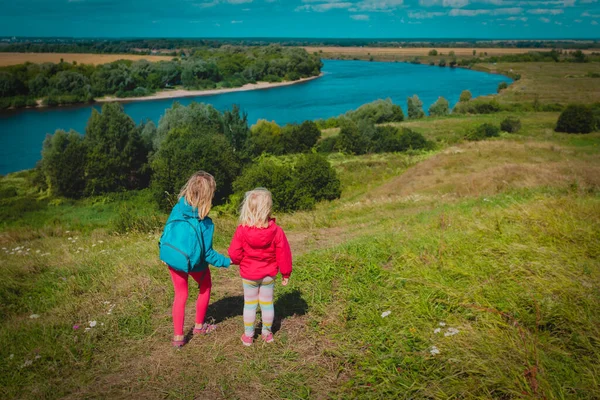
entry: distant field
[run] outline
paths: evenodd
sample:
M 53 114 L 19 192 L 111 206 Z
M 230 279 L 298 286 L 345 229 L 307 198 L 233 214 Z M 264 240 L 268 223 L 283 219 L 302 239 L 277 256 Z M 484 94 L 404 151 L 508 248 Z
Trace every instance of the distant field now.
M 600 78 L 593 78 L 591 74 L 599 72 L 600 68 L 599 63 L 553 63 L 545 62 L 535 63 L 500 63 L 494 64 L 488 63 L 476 64 L 475 69 L 488 72 L 499 73 L 512 73 L 521 75 L 521 79 L 512 84 L 497 97 L 499 101 L 509 103 L 530 102 L 537 98 L 541 103 L 585 103 L 600 102 Z
M 82 54 L 60 53 L 0 53 L 0 66 L 5 66 L 21 64 L 26 62 L 39 63 L 49 62 L 56 63 L 62 60 L 70 63 L 74 61 L 81 64 L 104 64 L 123 59 L 132 60 L 137 60 L 144 59 L 151 61 L 171 60 L 174 57 L 168 56 L 156 56 L 140 55 L 118 54 Z
M 303 47 L 310 53 L 323 51 L 323 54 L 330 54 L 355 56 L 367 54 L 374 56 L 427 56 L 432 47 L 424 48 L 388 48 L 366 47 L 328 47 L 323 46 L 319 47 Z M 475 49 L 477 54 L 487 53 L 488 56 L 512 54 L 523 54 L 537 50 L 539 49 L 503 48 L 435 48 L 440 53 L 447 55 L 452 51 L 458 56 L 472 56 Z M 588 54 L 592 52 L 591 50 L 583 50 L 584 53 Z M 539 50 L 548 51 L 551 49 L 540 49 Z

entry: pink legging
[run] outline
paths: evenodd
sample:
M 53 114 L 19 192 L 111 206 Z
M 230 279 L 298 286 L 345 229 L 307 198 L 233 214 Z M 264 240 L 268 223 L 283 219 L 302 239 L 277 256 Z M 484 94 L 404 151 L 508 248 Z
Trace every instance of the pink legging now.
M 184 272 L 179 271 L 169 268 L 174 288 L 175 294 L 172 311 L 174 330 L 174 335 L 183 335 L 184 318 L 185 314 L 185 308 L 188 296 L 188 274 Z M 199 294 L 196 303 L 196 311 L 195 324 L 203 324 L 210 299 L 211 289 L 212 285 L 210 272 L 208 268 L 201 272 L 193 272 L 189 273 L 199 286 Z

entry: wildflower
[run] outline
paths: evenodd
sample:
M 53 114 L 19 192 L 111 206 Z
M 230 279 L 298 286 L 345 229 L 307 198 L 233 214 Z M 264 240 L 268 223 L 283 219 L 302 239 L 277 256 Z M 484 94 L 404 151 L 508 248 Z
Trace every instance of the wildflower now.
M 92 244 L 92 247 L 95 247 L 96 245 L 97 244 Z
M 9 359 L 13 360 L 12 359 L 14 358 L 14 354 L 10 354 Z
M 446 324 L 445 322 L 441 322 L 440 321 L 439 326 L 443 327 L 447 325 Z
M 73 325 L 73 330 L 77 330 L 81 327 L 77 324 Z
M 441 328 L 437 328 L 435 329 L 434 330 L 435 335 L 436 334 L 441 332 Z
M 31 360 L 26 360 L 22 366 L 20 367 L 22 368 L 32 365 L 33 361 Z
M 431 355 L 435 355 L 440 354 L 440 350 L 435 346 L 432 346 L 430 349 L 430 353 Z
M 69 241 L 73 240 L 72 237 L 69 237 L 68 239 Z
M 448 328 L 448 329 L 444 334 L 445 337 L 447 337 L 455 335 L 460 332 L 457 329 L 453 328 Z
M 87 327 L 85 328 L 85 332 L 87 332 L 92 328 Z
M 40 359 L 41 357 L 39 354 L 35 356 L 34 359 Z
M 99 240 L 98 243 L 103 244 L 101 243 L 105 243 L 101 240 Z
M 28 317 L 31 319 L 36 319 L 40 317 L 40 315 L 38 314 L 33 314 Z
M 89 324 L 91 328 L 95 327 L 97 324 L 97 322 L 95 321 L 89 321 Z
M 67 233 L 67 234 L 71 232 L 68 230 L 64 232 Z
M 36 254 L 39 254 L 40 252 L 39 248 L 37 251 L 36 249 Z
M 65 277 L 60 277 L 59 279 L 66 282 L 67 280 L 67 278 Z
M 390 315 L 391 313 L 392 312 L 388 310 L 388 311 L 383 312 L 381 315 L 382 318 L 384 318 Z

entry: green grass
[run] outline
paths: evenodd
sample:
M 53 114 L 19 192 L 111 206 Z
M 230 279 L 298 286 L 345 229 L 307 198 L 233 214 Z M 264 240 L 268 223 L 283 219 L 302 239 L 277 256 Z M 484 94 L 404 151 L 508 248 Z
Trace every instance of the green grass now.
M 118 398 L 131 396 L 153 398 L 243 398 L 250 392 L 261 398 L 590 398 L 599 398 L 600 342 L 600 247 L 599 134 L 565 135 L 552 132 L 557 113 L 504 113 L 492 115 L 456 116 L 402 122 L 437 143 L 437 150 L 426 153 L 353 156 L 329 155 L 343 185 L 342 199 L 317 205 L 316 210 L 276 216 L 293 244 L 295 269 L 289 287 L 276 286 L 276 312 L 283 320 L 274 345 L 241 346 L 241 287 L 236 268 L 213 271 L 213 292 L 208 316 L 218 321 L 218 334 L 193 340 L 179 352 L 170 348 L 172 286 L 164 266 L 157 259 L 157 242 L 165 215 L 156 210 L 147 191 L 75 201 L 51 198 L 31 190 L 26 173 L 0 178 L 3 217 L 0 239 L 0 397 L 9 399 L 48 398 Z M 484 122 L 498 124 L 507 114 L 521 117 L 523 130 L 487 141 L 466 144 L 462 133 Z M 218 211 L 212 213 L 216 225 L 215 248 L 224 252 L 236 226 L 235 217 Z M 190 327 L 195 289 L 191 285 L 186 327 Z M 450 327 L 459 332 L 445 337 Z

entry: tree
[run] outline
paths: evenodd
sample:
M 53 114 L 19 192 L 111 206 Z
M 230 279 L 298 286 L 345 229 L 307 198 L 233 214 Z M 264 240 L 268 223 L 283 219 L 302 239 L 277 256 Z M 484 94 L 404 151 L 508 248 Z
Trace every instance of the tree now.
M 285 126 L 282 131 L 282 141 L 284 153 L 289 154 L 306 152 L 315 146 L 321 135 L 321 132 L 313 121 L 306 121 L 301 124 L 290 124 Z
M 151 187 L 158 204 L 164 209 L 168 209 L 176 199 L 180 190 L 192 174 L 199 170 L 203 170 L 212 174 L 217 182 L 217 188 L 214 199 L 218 203 L 224 201 L 232 192 L 232 183 L 239 172 L 239 163 L 232 147 L 224 135 L 194 131 L 188 128 L 174 128 L 168 134 L 152 161 L 153 174 Z
M 437 50 L 435 49 L 433 49 L 429 51 L 428 54 L 430 56 L 437 56 L 438 54 Z
M 449 114 L 449 103 L 445 98 L 441 97 L 439 97 L 435 103 L 430 106 L 429 111 L 429 115 L 432 116 L 444 116 Z
M 424 105 L 417 95 L 413 95 L 407 99 L 408 107 L 408 119 L 417 119 L 424 118 L 425 114 L 422 107 Z
M 248 148 L 250 153 L 256 156 L 265 153 L 277 155 L 283 154 L 284 150 L 282 140 L 282 130 L 280 126 L 273 121 L 271 122 L 264 120 L 259 120 L 250 130 L 250 136 L 248 140 Z
M 508 87 L 508 84 L 506 82 L 502 82 L 500 83 L 499 84 L 497 90 L 498 93 L 500 93 L 500 92 Z
M 294 170 L 294 174 L 296 178 L 297 186 L 300 196 L 306 198 L 312 198 L 315 203 L 324 200 L 333 200 L 339 198 L 341 194 L 341 184 L 336 172 L 324 156 L 315 153 L 302 155 L 296 163 Z
M 482 140 L 487 138 L 499 136 L 500 130 L 498 127 L 489 123 L 485 123 L 480 125 L 473 130 L 468 133 L 466 137 L 467 140 L 476 141 Z
M 223 130 L 225 135 L 232 147 L 234 151 L 241 151 L 246 146 L 246 142 L 250 133 L 247 120 L 247 113 L 241 111 L 238 105 L 233 105 L 231 110 L 226 110 L 223 114 Z
M 47 186 L 53 194 L 67 197 L 76 198 L 82 196 L 85 186 L 85 171 L 87 151 L 83 136 L 74 131 L 66 132 L 63 130 L 58 130 L 52 135 L 47 135 L 43 143 L 41 169 L 46 181 Z
M 595 123 L 594 114 L 589 106 L 578 104 L 570 104 L 560 115 L 555 130 L 556 132 L 575 133 L 591 133 L 595 128 Z
M 501 123 L 500 127 L 502 131 L 510 133 L 514 133 L 518 132 L 521 128 L 521 123 L 519 119 L 515 117 L 506 117 Z
M 471 92 L 468 90 L 463 90 L 460 95 L 459 102 L 468 102 L 470 99 L 471 101 L 472 96 Z
M 88 150 L 86 169 L 86 194 L 90 195 L 114 191 L 140 188 L 147 185 L 148 173 L 146 168 L 148 152 L 149 149 L 145 147 L 139 130 L 133 121 L 124 111 L 122 105 L 115 103 L 105 103 L 100 114 L 95 108 L 87 124 L 85 140 Z
M 404 115 L 401 107 L 392 103 L 391 99 L 383 100 L 380 99 L 370 103 L 363 105 L 357 109 L 346 113 L 346 116 L 356 121 L 363 120 L 367 120 L 374 124 L 379 124 L 389 122 L 400 122 L 404 120 Z
M 224 133 L 222 114 L 212 106 L 207 104 L 194 102 L 187 106 L 183 106 L 179 103 L 175 102 L 171 108 L 166 110 L 165 114 L 160 119 L 157 131 L 155 147 L 158 148 L 166 136 L 168 132 L 176 128 L 188 129 L 196 133 Z
M 363 133 L 356 122 L 347 118 L 340 119 L 340 130 L 338 144 L 339 149 L 344 152 L 350 154 L 364 154 L 368 152 L 370 147 L 370 138 Z M 368 123 L 370 121 L 362 120 L 363 123 Z

